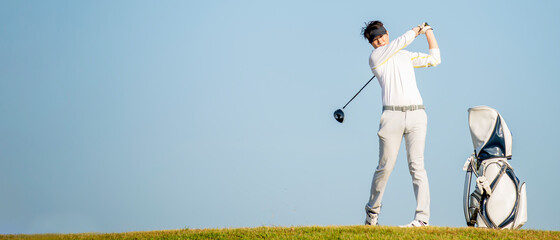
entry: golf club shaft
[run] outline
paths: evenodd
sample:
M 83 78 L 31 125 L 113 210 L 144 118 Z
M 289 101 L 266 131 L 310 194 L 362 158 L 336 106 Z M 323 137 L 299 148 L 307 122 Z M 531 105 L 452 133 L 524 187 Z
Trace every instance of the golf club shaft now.
M 346 103 L 342 109 L 343 109 L 359 94 L 373 79 L 374 77 L 375 79 L 375 74 L 359 91 L 350 99 L 351 100 L 347 102 L 349 103 Z

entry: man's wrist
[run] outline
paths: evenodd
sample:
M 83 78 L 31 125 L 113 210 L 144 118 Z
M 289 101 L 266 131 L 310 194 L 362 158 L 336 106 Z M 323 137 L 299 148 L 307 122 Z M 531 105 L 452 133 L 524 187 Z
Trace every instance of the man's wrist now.
M 420 34 L 421 28 L 417 26 L 415 27 L 414 28 L 413 26 L 412 31 L 414 31 L 415 35 L 418 36 Z
M 433 29 L 431 27 L 429 30 L 428 28 L 424 34 L 426 34 L 427 36 L 428 32 L 432 31 L 431 33 L 433 36 L 434 32 L 433 34 Z

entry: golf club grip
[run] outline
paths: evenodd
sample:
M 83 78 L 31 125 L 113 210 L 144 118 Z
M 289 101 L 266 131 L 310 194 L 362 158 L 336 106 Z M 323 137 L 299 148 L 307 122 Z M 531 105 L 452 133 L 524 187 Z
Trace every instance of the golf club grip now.
M 346 109 L 344 108 L 361 92 L 375 77 L 375 74 L 359 91 L 350 99 L 351 100 L 347 102 L 349 103 L 346 103 L 342 109 Z

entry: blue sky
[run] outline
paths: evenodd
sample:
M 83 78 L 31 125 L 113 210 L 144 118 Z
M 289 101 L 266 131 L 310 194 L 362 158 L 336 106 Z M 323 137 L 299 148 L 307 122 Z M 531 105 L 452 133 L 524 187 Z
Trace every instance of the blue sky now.
M 560 36 L 557 1 L 500 1 L 193 1 L 0 1 L 0 195 L 0 233 L 91 232 L 117 232 L 165 229 L 321 225 L 361 225 L 378 154 L 377 129 L 382 107 L 379 85 L 374 81 L 345 109 L 346 117 L 343 125 L 331 118 L 334 110 L 343 106 L 371 76 L 367 60 L 372 49 L 359 35 L 364 22 L 382 19 L 392 39 L 425 20 L 433 26 L 442 54 L 441 66 L 415 70 L 429 118 L 425 159 L 431 188 L 432 226 L 465 226 L 462 209 L 463 163 L 473 149 L 467 122 L 467 108 L 483 104 L 499 109 L 514 135 L 513 166 L 520 179 L 527 182 L 529 219 L 524 229 L 560 230 L 557 218 L 560 214 L 556 201 L 560 196 L 554 181 L 560 167 L 556 152 L 560 130 L 555 127 L 560 114 L 557 99 L 560 84 L 556 75 L 560 50 L 556 43 Z M 401 225 L 413 219 L 415 202 L 403 146 L 390 180 L 379 222 L 383 225 Z M 428 52 L 425 37 L 420 35 L 406 50 Z

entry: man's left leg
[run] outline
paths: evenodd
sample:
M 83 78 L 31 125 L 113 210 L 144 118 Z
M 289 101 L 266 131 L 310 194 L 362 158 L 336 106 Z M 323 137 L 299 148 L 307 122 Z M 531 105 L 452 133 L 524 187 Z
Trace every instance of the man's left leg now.
M 405 140 L 407 152 L 408 164 L 413 183 L 414 191 L 417 203 L 415 216 L 415 220 L 419 220 L 428 223 L 430 216 L 430 198 L 428 178 L 424 165 L 424 152 L 427 127 L 427 117 L 424 110 L 408 111 L 407 114 L 405 136 Z

